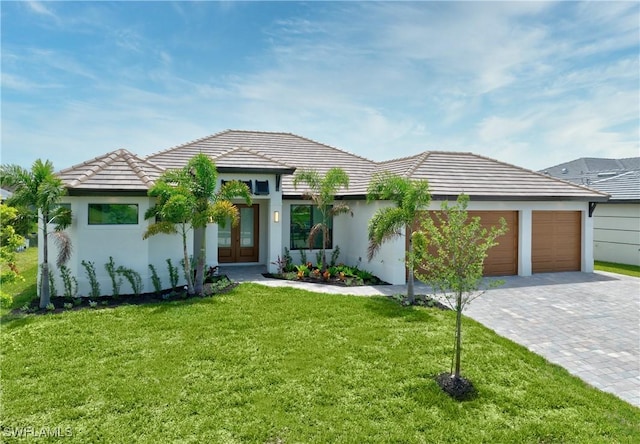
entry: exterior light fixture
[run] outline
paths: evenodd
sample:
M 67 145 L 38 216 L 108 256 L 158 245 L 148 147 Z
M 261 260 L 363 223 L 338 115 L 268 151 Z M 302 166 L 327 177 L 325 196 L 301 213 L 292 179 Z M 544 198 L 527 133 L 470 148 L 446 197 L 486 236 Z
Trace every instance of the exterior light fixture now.
M 274 223 L 279 223 L 280 219 L 280 216 L 279 211 L 274 211 L 273 215 L 273 219 Z

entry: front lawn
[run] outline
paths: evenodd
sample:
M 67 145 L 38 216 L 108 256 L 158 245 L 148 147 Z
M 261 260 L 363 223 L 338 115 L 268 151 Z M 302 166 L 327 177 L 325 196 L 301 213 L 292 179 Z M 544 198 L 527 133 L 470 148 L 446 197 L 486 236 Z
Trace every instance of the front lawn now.
M 599 261 L 595 261 L 594 266 L 595 270 L 604 271 L 637 277 L 640 277 L 640 266 L 625 264 L 621 264 L 609 262 Z
M 458 403 L 442 392 L 432 377 L 450 368 L 454 312 L 418 307 L 404 308 L 390 299 L 317 294 L 291 288 L 274 288 L 244 283 L 225 296 L 142 306 L 131 306 L 4 319 L 0 335 L 2 346 L 2 436 L 6 442 L 18 442 L 9 435 L 26 430 L 70 435 L 63 442 L 106 442 L 121 443 L 194 442 L 318 443 L 337 442 L 501 442 L 640 442 L 640 410 L 609 394 L 593 389 L 561 368 L 497 335 L 470 319 L 464 319 L 463 371 L 479 390 L 475 400 Z

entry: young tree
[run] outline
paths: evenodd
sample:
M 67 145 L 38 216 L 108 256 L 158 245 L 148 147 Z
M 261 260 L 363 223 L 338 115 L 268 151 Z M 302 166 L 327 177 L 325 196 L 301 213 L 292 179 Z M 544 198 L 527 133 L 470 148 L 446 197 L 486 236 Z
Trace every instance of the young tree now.
M 489 249 L 498 245 L 497 238 L 505 234 L 508 230 L 505 219 L 501 217 L 499 226 L 493 226 L 489 229 L 482 227 L 479 217 L 469 217 L 467 210 L 469 197 L 463 194 L 458 197 L 456 204 L 450 206 L 446 201 L 442 205 L 442 211 L 434 213 L 432 218 L 424 218 L 421 230 L 415 235 L 415 261 L 426 271 L 416 273 L 419 279 L 431 286 L 434 292 L 442 294 L 449 305 L 456 313 L 456 319 L 453 367 L 450 377 L 453 381 L 452 386 L 458 389 L 465 386 L 461 382 L 460 365 L 462 345 L 461 336 L 462 312 L 468 304 L 486 291 L 483 287 L 483 264 Z M 493 281 L 489 286 L 499 285 L 501 281 Z
M 251 203 L 250 191 L 245 184 L 237 181 L 226 182 L 217 193 L 215 190 L 218 174 L 214 163 L 205 155 L 201 153 L 192 158 L 183 169 L 166 171 L 148 193 L 151 197 L 156 197 L 156 204 L 145 213 L 145 219 L 156 218 L 155 222 L 150 224 L 144 235 L 144 239 L 159 233 L 174 234 L 179 232 L 182 238 L 184 267 L 189 294 L 200 294 L 203 290 L 206 253 L 205 229 L 208 223 L 212 222 L 224 225 L 229 218 L 234 226 L 237 222 L 239 215 L 237 207 L 230 202 L 235 197 L 243 198 L 249 206 Z M 201 247 L 197 254 L 196 274 L 194 279 L 191 269 L 187 244 L 187 234 L 190 229 L 200 230 Z
M 69 237 L 63 230 L 71 224 L 71 211 L 58 205 L 61 199 L 67 192 L 61 179 L 55 175 L 53 164 L 49 161 L 44 162 L 39 159 L 34 162 L 30 171 L 16 165 L 1 165 L 0 170 L 0 185 L 13 191 L 13 195 L 6 201 L 10 205 L 20 207 L 34 207 L 39 213 L 39 222 L 43 235 L 43 261 L 41 265 L 40 292 L 40 308 L 45 308 L 50 302 L 48 250 L 48 224 L 55 223 L 54 234 L 58 247 L 58 253 L 57 263 L 58 267 L 65 263 L 71 255 L 71 243 Z
M 373 176 L 367 191 L 367 201 L 386 200 L 392 201 L 395 205 L 394 207 L 379 208 L 369 221 L 368 230 L 369 245 L 368 250 L 368 260 L 371 261 L 384 242 L 401 236 L 403 227 L 408 239 L 408 252 L 405 260 L 408 270 L 407 293 L 407 302 L 412 305 L 415 299 L 414 292 L 414 263 L 411 259 L 413 255 L 413 234 L 420 215 L 419 210 L 427 207 L 431 200 L 427 180 L 412 180 L 386 172 L 382 172 Z
M 309 244 L 309 248 L 312 248 L 315 237 L 320 233 L 322 234 L 322 251 L 323 265 L 327 265 L 326 250 L 328 243 L 329 227 L 328 225 L 329 219 L 336 215 L 341 214 L 348 213 L 352 214 L 350 207 L 343 201 L 335 202 L 335 195 L 342 188 L 348 189 L 349 183 L 349 176 L 342 168 L 334 167 L 327 171 L 325 175 L 321 176 L 316 170 L 301 170 L 295 174 L 293 184 L 296 190 L 301 183 L 307 184 L 307 188 L 303 195 L 307 198 L 310 199 L 317 208 L 321 216 L 321 221 L 317 223 L 311 228 L 308 240 Z

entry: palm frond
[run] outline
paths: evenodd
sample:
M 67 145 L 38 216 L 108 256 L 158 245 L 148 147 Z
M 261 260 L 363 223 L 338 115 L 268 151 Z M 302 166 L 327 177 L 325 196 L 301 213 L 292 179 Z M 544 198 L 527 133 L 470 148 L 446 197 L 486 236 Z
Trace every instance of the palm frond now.
M 370 220 L 368 226 L 368 236 L 369 240 L 368 253 L 368 259 L 370 262 L 377 253 L 384 242 L 394 238 L 400 236 L 402 230 L 406 225 L 406 217 L 405 213 L 402 209 L 395 207 L 386 207 L 377 211 Z
M 340 201 L 341 202 L 334 202 L 333 206 L 329 212 L 331 216 L 348 213 L 349 214 L 353 217 L 353 212 L 348 204 Z
M 167 221 L 160 221 L 149 225 L 147 229 L 143 235 L 143 239 L 148 239 L 148 238 L 157 234 L 174 234 L 178 232 L 177 228 L 175 223 Z
M 67 263 L 71 256 L 72 252 L 72 244 L 71 240 L 69 236 L 66 232 L 62 231 L 56 231 L 52 233 L 56 246 L 57 246 L 58 252 L 56 263 L 58 268 Z
M 325 224 L 321 223 L 317 223 L 311 228 L 308 239 L 309 249 L 312 249 L 315 242 L 315 239 L 318 234 L 322 234 L 323 232 L 327 235 L 328 230 Z

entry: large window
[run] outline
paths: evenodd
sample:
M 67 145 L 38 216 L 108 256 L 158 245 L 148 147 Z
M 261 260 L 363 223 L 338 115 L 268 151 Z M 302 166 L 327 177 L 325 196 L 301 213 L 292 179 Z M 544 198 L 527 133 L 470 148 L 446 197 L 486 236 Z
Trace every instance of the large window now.
M 291 212 L 290 237 L 290 249 L 293 250 L 305 249 L 309 248 L 309 244 L 308 240 L 311 229 L 315 224 L 322 222 L 322 216 L 317 207 L 310 205 L 291 205 Z M 327 248 L 332 249 L 333 222 L 330 216 L 327 221 L 328 229 Z M 313 249 L 322 249 L 322 233 L 318 232 L 314 239 Z
M 88 221 L 89 225 L 115 225 L 138 224 L 138 204 L 89 204 L 89 212 Z

